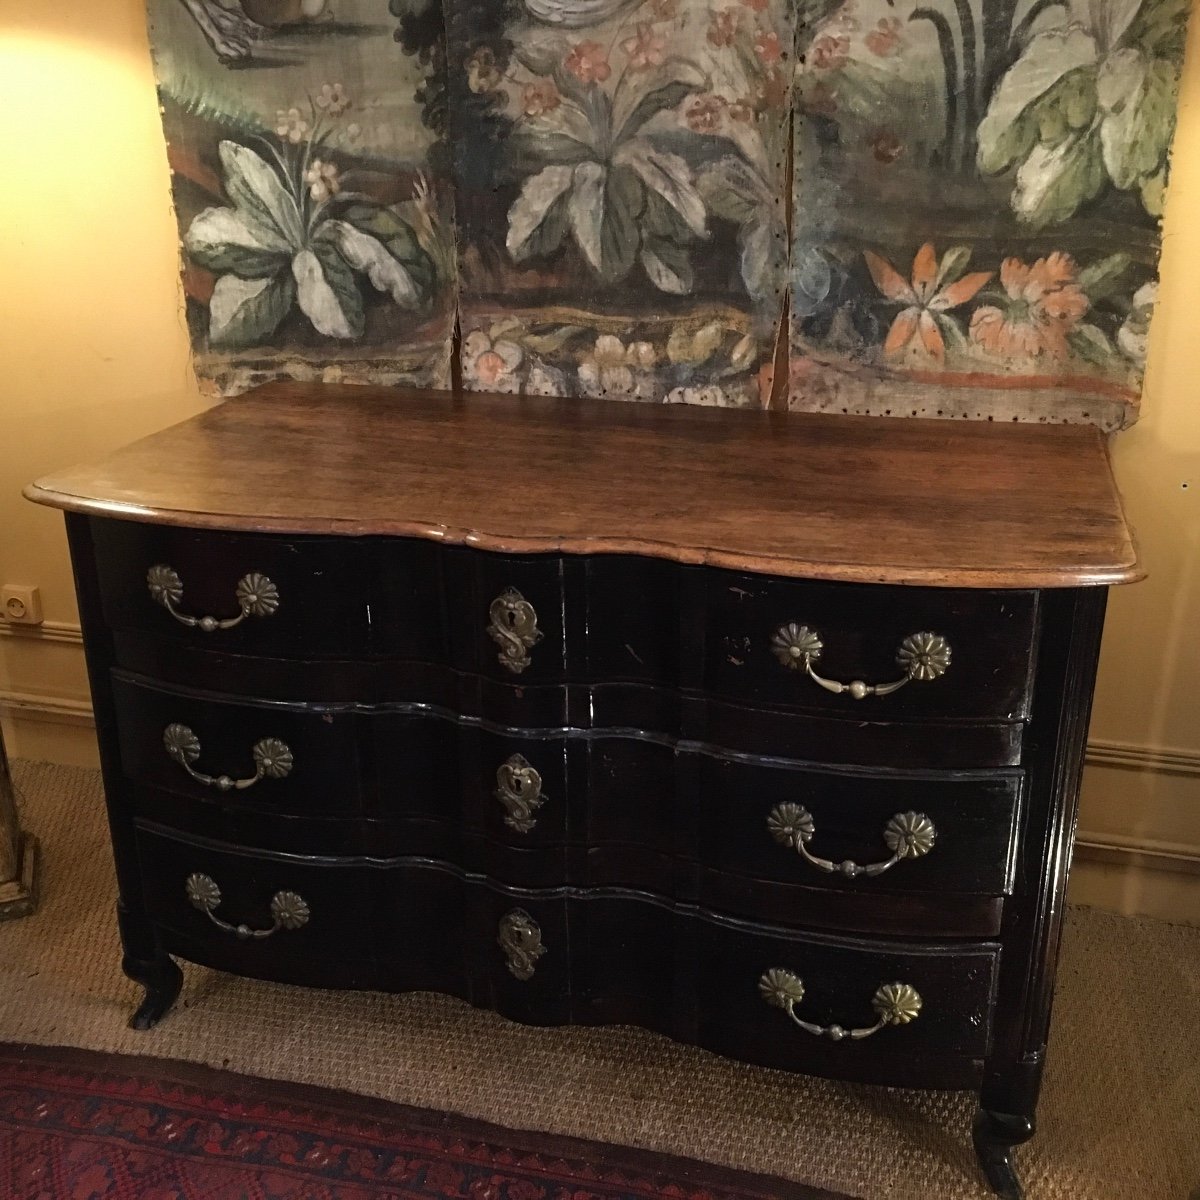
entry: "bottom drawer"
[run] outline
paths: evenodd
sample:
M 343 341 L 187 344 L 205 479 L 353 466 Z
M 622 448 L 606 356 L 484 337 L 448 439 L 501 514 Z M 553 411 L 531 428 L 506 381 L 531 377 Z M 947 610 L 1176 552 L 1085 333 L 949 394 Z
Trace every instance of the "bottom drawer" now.
M 147 904 L 169 951 L 203 964 L 255 977 L 321 986 L 444 991 L 528 1024 L 639 1024 L 736 1059 L 799 1072 L 903 1086 L 971 1086 L 989 1049 L 998 946 L 991 943 L 926 943 L 838 937 L 757 924 L 643 894 L 611 889 L 517 889 L 430 859 L 305 859 L 186 839 L 143 823 L 138 835 Z
M 720 919 L 704 923 L 697 959 L 702 998 L 696 1041 L 710 1050 L 742 1060 L 812 1074 L 907 1086 L 956 1086 L 954 1062 L 983 1059 L 988 1052 L 999 947 L 992 945 L 952 945 L 854 941 L 784 933 Z
M 625 1022 L 645 1025 L 731 1058 L 797 1072 L 899 1086 L 963 1087 L 976 1085 L 990 1044 L 993 1000 L 1000 947 L 991 943 L 929 943 L 837 937 L 761 925 L 706 911 L 675 909 L 644 899 L 587 893 L 569 903 L 574 1021 L 581 1023 Z
M 145 898 L 152 921 L 162 929 L 168 950 L 192 961 L 247 976 L 327 987 L 366 987 L 375 985 L 371 928 L 372 868 L 359 864 L 268 855 L 212 842 L 181 838 L 149 825 L 139 825 L 138 846 Z

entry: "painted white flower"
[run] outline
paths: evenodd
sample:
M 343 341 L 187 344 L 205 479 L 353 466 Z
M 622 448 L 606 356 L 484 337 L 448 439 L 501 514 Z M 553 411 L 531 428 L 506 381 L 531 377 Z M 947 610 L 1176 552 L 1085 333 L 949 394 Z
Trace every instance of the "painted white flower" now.
M 605 334 L 598 337 L 593 348 L 583 355 L 578 373 L 579 381 L 585 395 L 591 398 L 606 398 L 622 400 L 639 400 L 650 399 L 652 395 L 652 381 L 647 373 L 655 364 L 657 356 L 652 345 L 646 342 L 633 342 L 628 347 L 615 335 Z
M 276 134 L 281 138 L 297 145 L 306 138 L 310 131 L 310 127 L 298 108 L 292 107 L 285 110 L 277 110 Z
M 304 178 L 313 201 L 323 202 L 339 192 L 341 187 L 338 169 L 335 164 L 314 158 L 306 171 Z
M 677 387 L 671 390 L 665 398 L 664 403 L 673 404 L 689 404 L 714 407 L 735 407 L 738 402 L 730 397 L 720 385 L 708 385 L 699 387 Z
M 1116 341 L 1122 352 L 1131 360 L 1140 365 L 1144 365 L 1146 359 L 1148 338 L 1151 317 L 1158 298 L 1158 280 L 1152 280 L 1141 287 L 1134 295 L 1130 313 L 1116 334 Z
M 524 360 L 524 353 L 520 345 L 501 336 L 493 337 L 482 330 L 475 330 L 464 338 L 462 350 L 462 367 L 464 379 L 472 389 L 503 393 L 517 393 L 520 389 L 520 379 L 516 375 Z
M 562 397 L 569 395 L 570 390 L 563 372 L 542 363 L 535 363 L 531 368 L 524 390 L 526 394 L 535 396 Z
M 313 101 L 317 108 L 333 117 L 339 116 L 352 106 L 352 101 L 345 91 L 341 83 L 325 83 Z

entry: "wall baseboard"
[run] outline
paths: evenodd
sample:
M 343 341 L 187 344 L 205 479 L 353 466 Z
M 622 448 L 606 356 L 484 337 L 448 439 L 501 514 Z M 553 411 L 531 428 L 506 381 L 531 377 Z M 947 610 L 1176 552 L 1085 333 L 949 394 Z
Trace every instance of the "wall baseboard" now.
M 42 643 L 46 642 L 82 645 L 83 640 L 81 627 L 77 624 L 61 622 L 44 622 L 38 625 L 23 625 L 0 619 L 0 635 L 24 640 L 28 643 Z
M 1133 770 L 1180 775 L 1200 776 L 1200 750 L 1159 747 L 1095 739 L 1088 742 L 1086 760 L 1089 764 Z

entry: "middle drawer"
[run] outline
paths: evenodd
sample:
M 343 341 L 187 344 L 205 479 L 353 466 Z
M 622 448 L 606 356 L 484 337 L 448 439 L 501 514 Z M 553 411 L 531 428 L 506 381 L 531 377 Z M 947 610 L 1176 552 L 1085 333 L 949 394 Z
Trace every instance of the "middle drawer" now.
M 770 904 L 803 907 L 803 894 L 811 889 L 858 894 L 1000 897 L 1010 893 L 1020 822 L 1024 778 L 1020 771 L 938 772 L 867 770 L 737 754 L 706 744 L 643 735 L 630 730 L 514 729 L 422 707 L 316 707 L 243 701 L 161 687 L 117 672 L 114 679 L 123 770 L 146 793 L 145 814 L 199 831 L 218 801 L 225 811 L 224 837 L 262 848 L 307 853 L 415 854 L 446 859 L 515 883 L 626 886 L 702 899 L 705 872 L 772 885 Z M 177 821 L 165 793 L 203 803 L 195 824 Z M 345 821 L 336 848 L 327 841 L 330 820 Z M 291 822 L 285 835 L 280 816 L 318 820 Z

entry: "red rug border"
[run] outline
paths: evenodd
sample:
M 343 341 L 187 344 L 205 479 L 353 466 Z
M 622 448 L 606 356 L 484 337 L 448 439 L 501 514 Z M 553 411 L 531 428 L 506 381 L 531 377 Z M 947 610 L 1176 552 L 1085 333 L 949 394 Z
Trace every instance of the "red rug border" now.
M 193 1088 L 201 1092 L 234 1096 L 242 1106 L 264 1103 L 288 1109 L 296 1116 L 331 1116 L 350 1122 L 402 1125 L 417 1132 L 502 1146 L 516 1153 L 603 1164 L 605 1168 L 645 1176 L 672 1174 L 693 1187 L 737 1192 L 746 1200 L 850 1200 L 854 1198 L 779 1177 L 614 1143 L 513 1128 L 449 1112 L 421 1108 L 339 1089 L 254 1076 L 177 1059 L 94 1051 L 65 1045 L 0 1042 L 0 1065 L 35 1065 L 117 1079 L 135 1077 L 165 1087 Z

